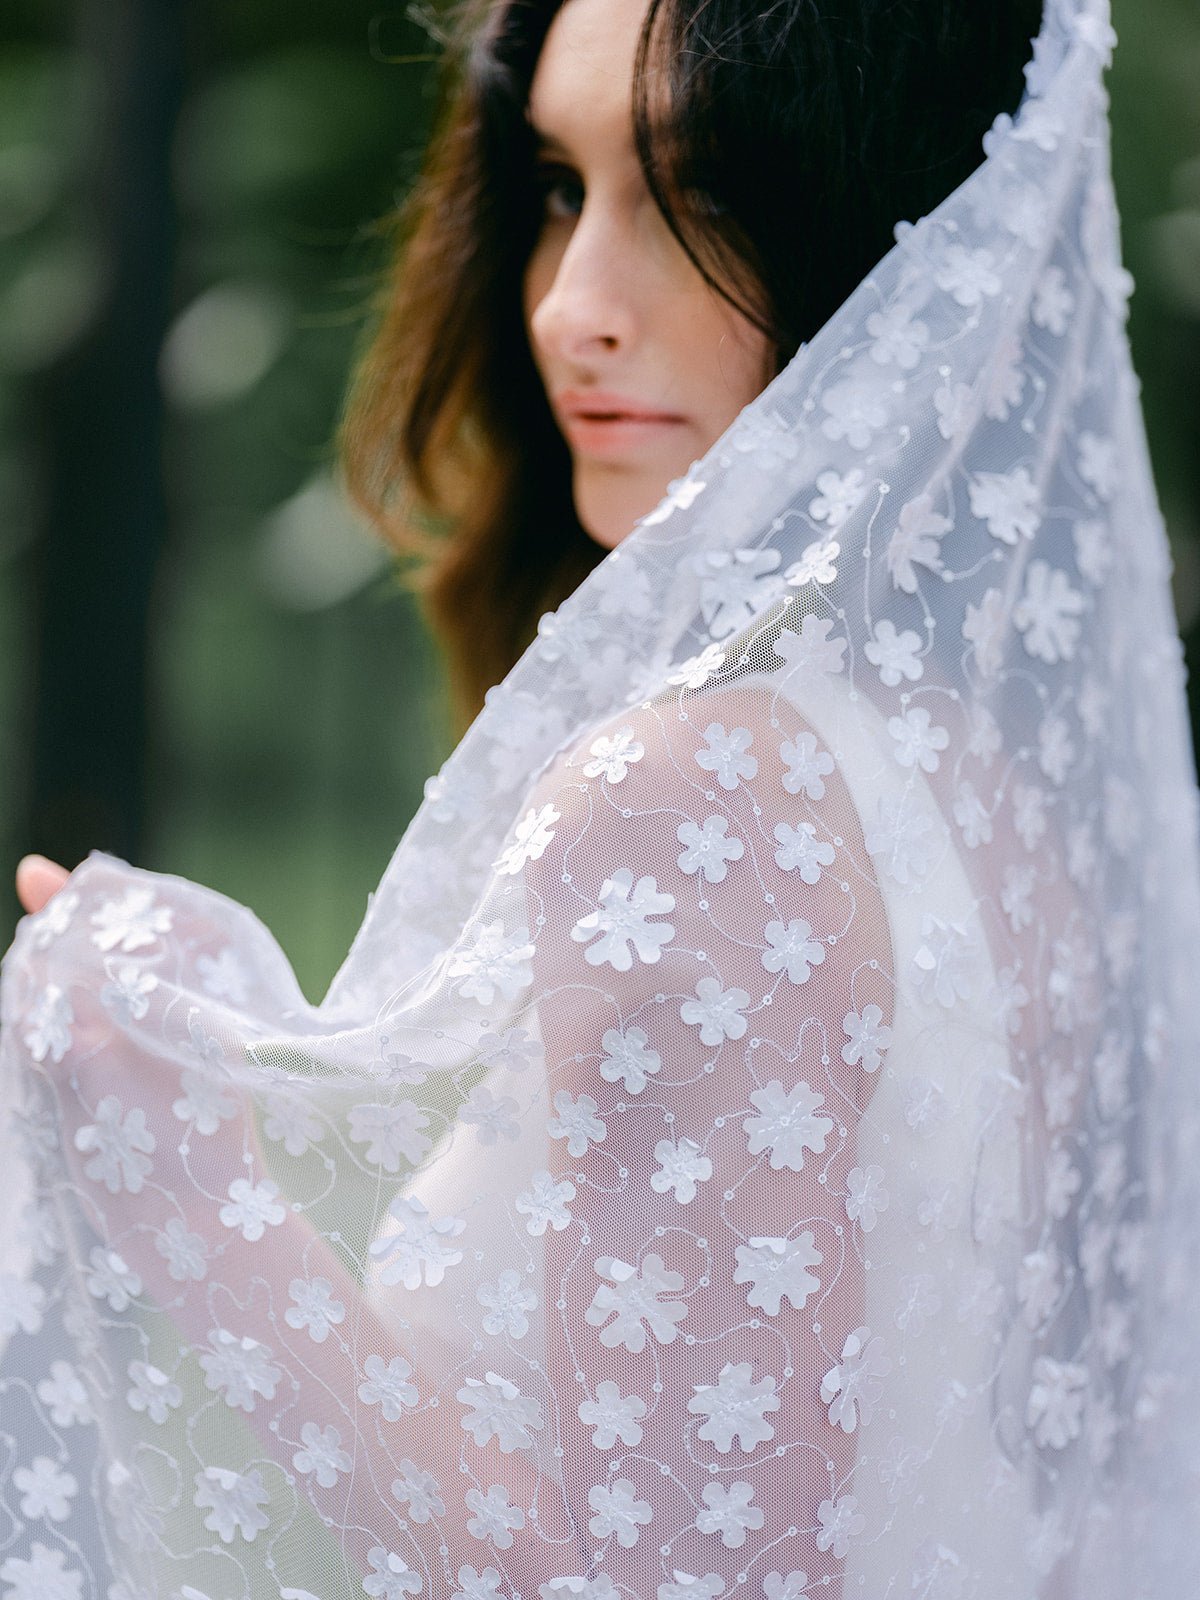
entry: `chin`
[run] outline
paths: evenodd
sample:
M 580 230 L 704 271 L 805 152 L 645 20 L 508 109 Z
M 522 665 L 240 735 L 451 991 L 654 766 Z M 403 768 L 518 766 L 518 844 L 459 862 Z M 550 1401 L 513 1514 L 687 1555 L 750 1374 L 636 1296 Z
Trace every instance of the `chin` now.
M 581 525 L 590 538 L 605 549 L 612 550 L 625 539 L 639 521 L 658 505 L 667 488 L 666 480 L 662 485 L 635 491 L 631 488 L 616 494 L 611 485 L 606 485 L 602 493 L 589 486 L 577 483 L 574 496 L 576 512 Z
M 599 526 L 592 522 L 581 517 L 581 523 L 589 538 L 606 550 L 612 550 L 623 540 L 632 529 L 632 523 L 628 526 Z

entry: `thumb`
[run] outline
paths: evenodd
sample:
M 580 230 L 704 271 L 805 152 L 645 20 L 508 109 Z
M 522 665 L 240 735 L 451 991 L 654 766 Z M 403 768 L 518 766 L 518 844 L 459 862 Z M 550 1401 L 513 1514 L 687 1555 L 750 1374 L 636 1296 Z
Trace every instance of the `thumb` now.
M 18 898 L 27 914 L 40 911 L 54 894 L 62 887 L 69 875 L 68 869 L 37 854 L 23 857 L 16 870 L 16 887 Z

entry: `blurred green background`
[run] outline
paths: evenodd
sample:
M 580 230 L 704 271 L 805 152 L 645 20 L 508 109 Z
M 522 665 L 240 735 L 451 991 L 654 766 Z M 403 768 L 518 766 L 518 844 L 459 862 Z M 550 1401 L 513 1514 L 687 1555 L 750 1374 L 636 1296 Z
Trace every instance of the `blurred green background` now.
M 427 7 L 302 0 L 5 0 L 0 13 L 0 949 L 18 915 L 10 868 L 31 848 L 74 863 L 93 846 L 210 884 L 249 906 L 275 931 L 310 999 L 319 999 L 347 949 L 387 859 L 452 741 L 438 657 L 389 558 L 341 501 L 334 477 L 333 428 L 384 255 L 378 227 L 412 179 L 429 123 L 436 28 Z M 1128 263 L 1138 282 L 1130 328 L 1175 563 L 1175 601 L 1188 652 L 1195 719 L 1200 621 L 1200 12 L 1190 0 L 1116 0 L 1121 45 L 1112 75 L 1115 165 Z

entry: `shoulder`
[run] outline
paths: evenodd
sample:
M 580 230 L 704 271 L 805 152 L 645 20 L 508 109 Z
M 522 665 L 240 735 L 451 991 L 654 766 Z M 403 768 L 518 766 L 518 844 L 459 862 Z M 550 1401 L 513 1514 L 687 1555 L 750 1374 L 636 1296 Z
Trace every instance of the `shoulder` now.
M 735 947 L 760 961 L 774 940 L 798 937 L 801 923 L 831 956 L 836 942 L 890 971 L 890 939 L 883 899 L 842 751 L 831 749 L 823 730 L 766 680 L 747 677 L 659 696 L 607 718 L 560 752 L 531 790 L 525 828 L 541 827 L 546 847 L 525 867 L 526 885 L 550 905 L 576 895 L 580 910 L 596 908 L 605 892 L 670 898 L 676 934 L 710 957 L 720 950 L 741 966 Z

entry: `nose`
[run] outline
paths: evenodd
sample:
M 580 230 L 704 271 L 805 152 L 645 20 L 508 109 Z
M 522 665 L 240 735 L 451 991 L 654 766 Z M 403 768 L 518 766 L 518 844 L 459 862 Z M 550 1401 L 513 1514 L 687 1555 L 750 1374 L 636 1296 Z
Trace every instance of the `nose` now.
M 531 263 L 530 280 L 532 307 L 529 316 L 530 337 L 543 354 L 568 364 L 581 365 L 625 352 L 635 342 L 638 324 L 628 250 L 622 249 L 620 227 L 599 208 L 590 210 L 586 202 L 558 259 Z

